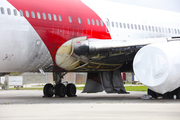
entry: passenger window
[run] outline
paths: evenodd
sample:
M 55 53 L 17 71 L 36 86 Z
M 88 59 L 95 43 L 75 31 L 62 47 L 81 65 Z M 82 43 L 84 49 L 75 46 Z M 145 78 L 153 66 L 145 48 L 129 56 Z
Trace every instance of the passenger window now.
M 114 22 L 112 22 L 112 27 L 114 27 Z
M 177 34 L 177 30 L 175 28 L 174 31 L 175 29 L 175 34 Z
M 172 34 L 174 34 L 174 30 L 172 28 L 171 31 L 172 29 Z
M 156 27 L 155 26 L 156 32 L 158 32 L 158 28 Z
M 69 15 L 68 19 L 69 17 L 69 22 L 72 23 L 72 19 Z
M 46 20 L 46 15 L 47 14 L 43 13 L 43 19 Z
M 100 20 L 101 24 L 101 26 L 103 26 L 103 22 L 104 21 Z
M 144 26 L 142 24 L 142 30 L 144 30 Z
M 116 22 L 116 26 L 118 29 L 118 22 Z
M 78 21 L 80 25 L 81 23 L 81 18 L 78 18 Z
M 14 15 L 17 16 L 17 10 L 16 9 L 12 10 L 14 11 Z
M 122 23 L 119 23 L 120 28 L 122 28 Z
M 180 30 L 178 28 L 178 34 L 180 34 Z
M 159 31 L 161 34 L 161 28 L 159 26 Z
M 31 12 L 32 18 L 35 18 L 35 13 L 33 11 Z
M 170 27 L 169 29 L 168 27 L 169 33 L 171 33 Z
M 50 20 L 52 20 L 51 14 L 48 14 L 49 21 Z
M 152 25 L 152 30 L 154 33 L 154 27 Z
M 59 21 L 62 21 L 62 18 L 60 14 L 59 17 Z
M 90 25 L 90 21 L 91 20 L 87 19 L 89 25 Z
M 168 33 L 167 27 L 166 29 L 165 27 L 165 32 Z
M 128 24 L 127 23 L 127 28 L 130 29 L 130 25 Z
M 5 14 L 4 8 L 2 6 L 0 9 L 1 9 L 1 13 L 4 14 Z
M 139 25 L 138 24 L 138 29 L 141 30 L 141 26 Z
M 149 31 L 151 31 L 151 26 L 149 26 Z
M 146 26 L 145 25 L 146 31 L 148 31 L 148 27 Z
M 99 26 L 99 21 L 97 19 L 96 22 L 97 26 Z
M 41 19 L 41 16 L 39 12 L 37 12 L 37 15 L 38 19 Z
M 20 10 L 20 16 L 23 16 L 23 12 L 24 11 Z
M 95 25 L 94 19 L 92 19 L 92 24 Z
M 29 17 L 29 13 L 30 12 L 26 11 L 26 17 Z
M 125 23 L 123 24 L 124 28 L 126 28 L 126 24 Z
M 11 15 L 11 11 L 8 7 L 7 11 L 8 15 Z
M 135 23 L 135 28 L 137 31 L 137 25 Z
M 164 28 L 162 26 L 162 33 L 164 33 Z
M 133 24 L 131 24 L 131 29 L 134 29 Z
M 54 13 L 53 18 L 54 16 L 54 21 L 57 21 L 57 17 Z

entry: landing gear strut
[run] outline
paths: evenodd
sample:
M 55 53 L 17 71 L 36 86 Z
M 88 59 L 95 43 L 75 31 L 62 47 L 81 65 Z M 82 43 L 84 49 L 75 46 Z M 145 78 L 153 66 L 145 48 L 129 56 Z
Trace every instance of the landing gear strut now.
M 67 95 L 69 97 L 76 97 L 76 87 L 73 83 L 69 83 L 63 84 L 62 81 L 63 78 L 66 73 L 56 72 L 54 73 L 53 74 L 53 79 L 55 83 L 55 85 L 53 85 L 49 83 L 45 85 L 43 90 L 44 96 L 45 97 L 53 97 L 54 94 L 57 97 L 65 97 Z

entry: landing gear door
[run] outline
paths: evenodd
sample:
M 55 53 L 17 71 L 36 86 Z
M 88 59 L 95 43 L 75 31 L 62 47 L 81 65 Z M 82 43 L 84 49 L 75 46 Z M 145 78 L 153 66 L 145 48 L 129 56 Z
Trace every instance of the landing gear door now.
M 106 28 L 106 32 L 109 33 L 110 33 L 111 29 L 110 22 L 108 18 L 105 19 Z

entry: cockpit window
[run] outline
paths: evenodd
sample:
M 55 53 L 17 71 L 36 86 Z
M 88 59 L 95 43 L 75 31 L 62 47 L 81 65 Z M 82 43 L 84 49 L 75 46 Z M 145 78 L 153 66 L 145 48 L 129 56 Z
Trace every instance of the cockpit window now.
M 4 8 L 2 6 L 0 9 L 2 14 L 5 14 Z

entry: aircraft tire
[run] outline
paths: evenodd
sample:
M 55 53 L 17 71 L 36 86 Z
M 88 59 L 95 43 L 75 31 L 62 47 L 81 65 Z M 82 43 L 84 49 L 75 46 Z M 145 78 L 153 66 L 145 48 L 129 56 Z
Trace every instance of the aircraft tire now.
M 149 89 L 148 90 L 148 95 L 150 95 L 154 98 L 157 99 L 158 95 L 157 97 L 157 93 Z
M 67 92 L 67 96 L 70 97 L 75 97 L 76 95 L 76 86 L 73 84 L 71 83 L 66 86 Z
M 64 84 L 60 83 L 61 84 L 57 84 L 55 87 L 55 95 L 61 97 L 65 97 L 66 93 L 66 88 Z
M 43 89 L 44 98 L 45 97 L 52 97 L 53 95 L 53 85 L 49 83 L 45 85 Z
M 177 99 L 180 99 L 180 86 L 177 90 Z

